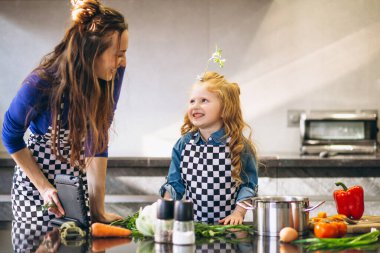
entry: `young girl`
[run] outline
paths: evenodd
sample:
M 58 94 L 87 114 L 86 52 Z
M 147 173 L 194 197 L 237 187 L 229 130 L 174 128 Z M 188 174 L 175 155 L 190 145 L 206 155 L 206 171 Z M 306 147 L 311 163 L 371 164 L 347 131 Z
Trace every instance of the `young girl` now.
M 257 192 L 256 148 L 250 140 L 251 134 L 249 126 L 244 122 L 240 106 L 240 90 L 238 84 L 228 82 L 223 76 L 213 72 L 206 72 L 200 81 L 194 84 L 191 93 L 188 108 L 181 131 L 182 136 L 175 145 L 172 152 L 172 158 L 166 183 L 160 188 L 161 197 L 179 200 L 184 196 L 194 202 L 194 220 L 210 223 L 218 222 L 224 224 L 242 224 L 246 210 L 235 203 L 254 197 Z M 243 131 L 247 127 L 249 131 L 248 139 L 243 135 Z

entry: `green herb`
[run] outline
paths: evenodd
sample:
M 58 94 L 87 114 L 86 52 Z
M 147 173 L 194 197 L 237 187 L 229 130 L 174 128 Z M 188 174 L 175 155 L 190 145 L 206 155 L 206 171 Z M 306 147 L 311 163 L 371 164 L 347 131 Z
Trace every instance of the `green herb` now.
M 41 206 L 41 211 L 48 211 L 49 208 L 56 208 L 57 206 L 53 200 L 49 202 L 48 202 Z
M 350 237 L 340 238 L 311 238 L 298 240 L 292 243 L 301 244 L 308 250 L 311 251 L 318 250 L 335 249 L 358 248 L 362 249 L 367 248 L 372 244 L 377 242 L 380 234 L 379 230 L 376 230 L 362 235 Z M 377 248 L 379 245 L 373 245 Z
M 122 228 L 126 228 L 132 231 L 132 236 L 135 238 L 140 238 L 144 237 L 138 230 L 136 226 L 136 220 L 139 216 L 140 212 L 137 212 L 133 214 L 126 217 L 126 218 L 115 221 L 110 224 L 110 225 L 124 227 Z
M 238 225 L 211 225 L 199 222 L 194 222 L 195 228 L 195 233 L 196 237 L 204 237 L 208 238 L 217 237 L 223 235 L 225 235 L 240 231 L 244 231 L 252 234 L 253 228 L 251 225 L 242 225 L 244 224 Z
M 203 76 L 204 76 L 208 69 L 210 61 L 218 64 L 220 68 L 223 68 L 226 61 L 226 59 L 222 59 L 222 51 L 216 44 L 216 49 L 215 51 L 212 55 L 208 60 L 207 64 L 202 76 L 198 76 L 197 79 L 202 80 Z
M 253 230 L 253 226 L 249 225 L 211 225 L 198 222 L 194 222 L 195 230 L 195 234 L 198 240 L 202 238 L 207 240 L 210 239 L 218 239 L 225 238 L 226 235 L 232 235 L 236 232 L 247 232 L 251 234 Z M 134 238 L 144 238 L 143 233 L 139 232 L 136 226 L 136 221 L 140 214 L 140 212 L 137 212 L 131 215 L 130 215 L 123 219 L 121 219 L 111 223 L 110 225 L 119 226 L 125 228 L 130 229 Z
M 212 55 L 210 59 L 209 57 L 208 63 L 212 61 L 213 62 L 218 64 L 220 68 L 223 68 L 224 66 L 224 64 L 226 60 L 221 58 L 222 56 L 222 50 L 216 46 L 216 50 Z

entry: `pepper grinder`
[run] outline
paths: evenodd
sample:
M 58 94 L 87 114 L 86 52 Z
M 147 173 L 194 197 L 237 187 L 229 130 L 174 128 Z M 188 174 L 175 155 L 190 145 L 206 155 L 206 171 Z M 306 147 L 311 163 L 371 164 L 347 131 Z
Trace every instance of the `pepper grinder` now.
M 157 202 L 157 219 L 155 227 L 154 241 L 160 243 L 171 243 L 172 239 L 173 224 L 174 212 L 174 201 L 172 200 L 159 199 Z
M 194 217 L 193 212 L 193 203 L 190 201 L 176 201 L 175 206 L 175 213 L 173 231 L 173 244 L 180 245 L 190 245 L 195 243 L 195 237 L 193 217 Z

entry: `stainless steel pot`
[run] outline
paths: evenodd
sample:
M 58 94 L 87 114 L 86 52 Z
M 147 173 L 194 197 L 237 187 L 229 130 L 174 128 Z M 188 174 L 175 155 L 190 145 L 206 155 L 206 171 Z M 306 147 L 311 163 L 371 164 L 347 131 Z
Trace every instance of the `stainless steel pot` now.
M 309 212 L 324 203 L 324 200 L 313 207 L 309 207 L 309 201 L 307 197 L 285 196 L 267 196 L 263 197 L 257 197 L 252 199 L 252 205 L 246 205 L 239 203 L 239 205 L 244 207 L 244 208 L 253 210 L 253 223 L 255 231 L 258 235 L 271 236 L 278 236 L 281 229 L 285 227 L 292 227 L 297 230 L 300 235 L 307 234 L 309 229 Z

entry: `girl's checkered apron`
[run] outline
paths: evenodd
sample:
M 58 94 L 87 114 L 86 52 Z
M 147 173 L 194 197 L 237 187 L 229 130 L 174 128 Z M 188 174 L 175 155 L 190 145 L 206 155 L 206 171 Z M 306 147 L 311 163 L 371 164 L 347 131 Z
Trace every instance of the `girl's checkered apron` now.
M 195 134 L 182 151 L 182 160 L 180 164 L 182 181 L 184 181 L 186 198 L 190 200 L 194 203 L 194 220 L 210 223 L 215 223 L 220 220 L 231 214 L 235 207 L 235 202 L 237 191 L 235 182 L 231 175 L 232 169 L 230 155 L 230 150 L 228 146 L 229 138 L 225 145 L 216 146 L 210 145 L 198 145 L 194 142 Z
M 37 225 L 54 218 L 54 214 L 50 214 L 41 210 L 41 208 L 44 203 L 43 198 L 21 168 L 16 165 L 13 179 L 12 192 L 11 196 L 12 200 L 12 208 L 14 219 L 18 222 L 36 222 Z M 39 135 L 31 134 L 27 145 L 40 168 L 51 184 L 54 185 L 55 175 L 62 174 L 77 176 L 81 177 L 83 181 L 86 201 L 87 210 L 89 215 L 89 208 L 86 172 L 78 168 L 70 166 L 69 162 L 62 162 L 53 154 L 52 147 L 52 129 L 51 125 L 45 135 Z M 59 148 L 62 156 L 67 160 L 69 160 L 70 154 L 69 130 L 63 129 L 60 128 L 60 115 L 58 115 L 58 128 Z M 63 107 L 63 102 L 61 106 L 61 112 Z

